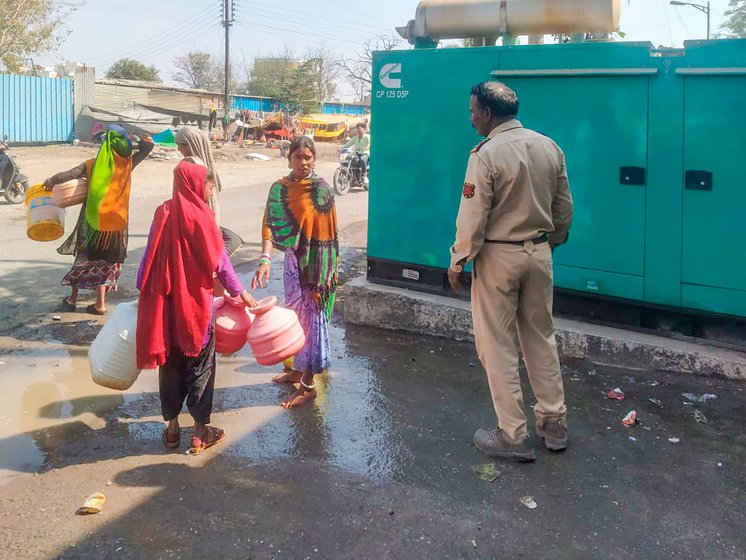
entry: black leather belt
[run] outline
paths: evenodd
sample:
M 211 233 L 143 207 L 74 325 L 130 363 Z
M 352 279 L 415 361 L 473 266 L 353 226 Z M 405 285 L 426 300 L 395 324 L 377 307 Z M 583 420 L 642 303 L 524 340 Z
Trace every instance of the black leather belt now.
M 517 245 L 523 245 L 525 241 L 507 241 L 489 240 L 485 240 L 486 243 L 510 244 Z M 546 234 L 542 234 L 542 235 L 534 239 L 530 240 L 534 245 L 540 244 L 548 242 L 548 237 Z

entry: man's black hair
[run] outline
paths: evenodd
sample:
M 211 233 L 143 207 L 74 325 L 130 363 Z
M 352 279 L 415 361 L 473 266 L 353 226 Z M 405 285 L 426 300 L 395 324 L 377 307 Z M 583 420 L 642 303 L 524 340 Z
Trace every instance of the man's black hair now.
M 499 82 L 490 81 L 486 81 L 477 84 L 472 87 L 471 94 L 475 96 L 479 104 L 483 107 L 491 109 L 493 116 L 500 119 L 505 118 L 509 118 L 517 116 L 519 107 L 519 100 L 515 92 L 504 84 Z

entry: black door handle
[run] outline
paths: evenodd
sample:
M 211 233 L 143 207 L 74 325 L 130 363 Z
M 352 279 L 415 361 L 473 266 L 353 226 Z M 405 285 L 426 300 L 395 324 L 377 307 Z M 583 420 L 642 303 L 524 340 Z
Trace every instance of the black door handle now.
M 628 166 L 620 167 L 620 183 L 626 185 L 639 185 L 643 186 L 646 185 L 646 169 L 642 167 Z
M 713 190 L 713 179 L 712 172 L 699 170 L 687 170 L 685 173 L 685 188 L 691 190 L 700 190 L 709 191 Z

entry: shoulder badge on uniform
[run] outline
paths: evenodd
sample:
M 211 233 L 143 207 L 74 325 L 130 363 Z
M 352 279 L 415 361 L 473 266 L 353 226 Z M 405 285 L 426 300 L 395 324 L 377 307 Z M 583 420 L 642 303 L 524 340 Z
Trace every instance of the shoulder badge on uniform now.
M 471 153 L 477 153 L 483 145 L 487 143 L 490 139 L 491 138 L 485 138 L 485 139 L 475 146 L 471 151 Z
M 464 198 L 470 199 L 474 197 L 476 188 L 475 185 L 467 182 L 464 185 L 463 190 L 463 194 Z

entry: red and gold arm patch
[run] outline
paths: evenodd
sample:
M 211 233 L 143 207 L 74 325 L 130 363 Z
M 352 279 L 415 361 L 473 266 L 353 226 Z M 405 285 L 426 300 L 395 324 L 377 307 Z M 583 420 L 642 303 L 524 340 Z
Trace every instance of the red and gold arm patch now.
M 464 198 L 470 199 L 474 197 L 476 188 L 475 185 L 467 182 L 464 185 L 463 190 L 463 194 Z

